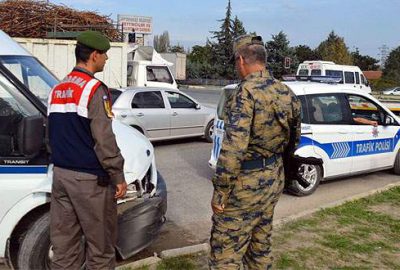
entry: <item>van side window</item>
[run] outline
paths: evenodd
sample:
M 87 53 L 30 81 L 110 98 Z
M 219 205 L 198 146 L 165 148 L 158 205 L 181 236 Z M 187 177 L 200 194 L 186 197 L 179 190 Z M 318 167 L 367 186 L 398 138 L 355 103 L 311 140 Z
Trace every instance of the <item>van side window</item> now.
M 366 81 L 364 75 L 362 74 L 360 74 L 361 80 L 361 84 L 366 85 Z
M 146 69 L 147 77 L 147 81 L 156 82 L 161 82 L 173 84 L 173 80 L 169 71 L 167 67 L 159 66 L 147 66 Z
M 356 84 L 360 84 L 360 77 L 358 76 L 360 76 L 359 72 L 355 72 L 355 76 Z
M 356 118 L 361 118 L 373 121 L 380 121 L 379 113 L 379 109 L 378 108 L 374 103 L 367 99 L 361 96 L 355 95 L 348 95 L 348 99 L 351 112 L 353 120 Z
M 311 72 L 311 76 L 321 76 L 321 70 L 319 69 L 312 69 Z
M 340 84 L 341 82 L 343 85 L 343 71 L 337 70 L 325 70 L 325 75 L 328 76 L 334 77 L 341 78 Z
M 353 72 L 349 72 L 345 71 L 344 74 L 345 72 L 345 83 L 348 84 L 354 84 L 355 82 L 354 78 L 354 74 Z
M 340 96 L 333 94 L 327 95 L 313 95 L 309 96 L 308 103 L 310 122 L 313 124 L 342 124 L 346 122 L 346 116 L 342 102 Z

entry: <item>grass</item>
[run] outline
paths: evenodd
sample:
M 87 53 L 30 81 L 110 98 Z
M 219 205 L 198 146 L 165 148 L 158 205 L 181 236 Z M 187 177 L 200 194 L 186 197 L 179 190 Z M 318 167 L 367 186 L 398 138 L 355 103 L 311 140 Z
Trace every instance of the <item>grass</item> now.
M 275 258 L 275 264 L 274 269 L 323 269 L 348 270 L 381 269 L 400 269 L 400 186 L 381 193 L 336 207 L 319 211 L 312 216 L 288 223 L 273 231 L 273 254 Z M 207 269 L 206 253 L 192 256 L 187 256 L 163 260 L 156 268 L 142 268 L 141 270 L 149 269 L 166 270 L 198 270 Z

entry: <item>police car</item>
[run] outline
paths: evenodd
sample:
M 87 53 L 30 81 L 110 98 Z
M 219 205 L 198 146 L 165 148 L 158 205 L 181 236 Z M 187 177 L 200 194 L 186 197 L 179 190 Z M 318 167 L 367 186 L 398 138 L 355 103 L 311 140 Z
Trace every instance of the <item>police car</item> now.
M 294 91 L 301 101 L 302 109 L 301 140 L 295 154 L 305 160 L 298 165 L 297 179 L 286 179 L 286 188 L 293 194 L 300 196 L 312 194 L 316 189 L 321 181 L 347 176 L 392 168 L 395 174 L 400 174 L 400 155 L 399 151 L 400 145 L 400 119 L 375 98 L 368 94 L 337 84 L 332 84 L 313 82 L 290 81 L 284 83 Z M 213 146 L 209 165 L 215 168 L 221 148 L 224 131 L 224 123 L 221 119 L 225 102 L 228 97 L 235 92 L 236 85 L 228 85 L 224 90 L 221 96 L 214 125 L 214 135 Z M 318 166 L 315 162 L 311 164 L 306 163 L 308 158 L 320 161 Z M 306 181 L 307 185 L 301 184 Z

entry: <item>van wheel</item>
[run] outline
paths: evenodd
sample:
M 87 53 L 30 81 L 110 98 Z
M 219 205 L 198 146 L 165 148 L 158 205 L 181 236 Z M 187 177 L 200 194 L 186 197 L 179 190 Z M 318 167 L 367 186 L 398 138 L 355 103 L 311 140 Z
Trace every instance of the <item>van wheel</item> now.
M 397 154 L 395 161 L 393 170 L 396 175 L 400 175 L 400 150 Z
M 31 225 L 22 241 L 18 255 L 18 269 L 24 270 L 27 269 L 50 269 L 51 254 L 50 233 L 49 222 L 50 224 L 50 216 L 49 211 L 41 216 Z
M 289 192 L 297 196 L 306 196 L 311 194 L 315 191 L 319 184 L 322 178 L 322 171 L 321 166 L 317 165 L 305 164 L 301 164 L 298 169 L 299 178 L 300 177 L 302 177 L 304 181 L 308 182 L 310 184 L 308 187 L 304 187 L 300 184 L 298 180 L 294 179 L 289 181 L 287 188 Z
M 50 214 L 51 213 L 47 212 L 34 221 L 30 227 L 27 231 L 25 236 L 22 240 L 19 251 L 17 259 L 18 269 L 23 270 L 36 269 L 51 270 L 51 260 L 53 256 L 52 246 L 50 240 Z M 82 253 L 82 265 L 81 270 L 85 268 L 84 256 Z M 82 245 L 84 245 L 84 241 L 82 241 Z
M 204 136 L 207 142 L 211 143 L 213 141 L 214 127 L 214 120 L 211 120 L 207 125 L 206 127 Z

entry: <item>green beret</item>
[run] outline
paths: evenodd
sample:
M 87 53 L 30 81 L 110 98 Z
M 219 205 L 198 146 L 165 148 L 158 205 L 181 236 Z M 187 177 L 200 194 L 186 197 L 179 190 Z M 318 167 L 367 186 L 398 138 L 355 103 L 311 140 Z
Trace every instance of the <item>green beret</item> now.
M 233 47 L 233 52 L 236 53 L 238 49 L 239 49 L 242 47 L 252 45 L 261 45 L 263 46 L 264 44 L 261 36 L 247 35 L 242 35 L 235 39 Z
M 88 30 L 83 32 L 77 36 L 77 42 L 90 48 L 101 51 L 108 51 L 110 48 L 110 43 L 107 37 L 102 34 L 102 33 L 95 31 Z

